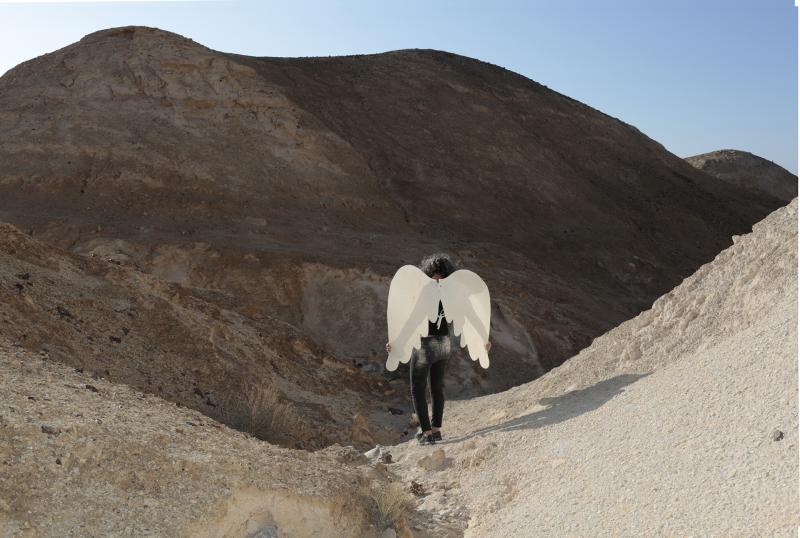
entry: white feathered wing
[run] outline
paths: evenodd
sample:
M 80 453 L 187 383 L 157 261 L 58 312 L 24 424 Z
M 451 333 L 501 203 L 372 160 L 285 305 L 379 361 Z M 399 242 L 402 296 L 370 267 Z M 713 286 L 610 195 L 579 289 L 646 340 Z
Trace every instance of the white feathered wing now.
M 470 356 L 472 360 L 479 360 L 481 366 L 485 369 L 489 367 L 489 359 L 485 344 L 489 341 L 490 319 L 491 312 L 489 291 L 487 286 L 477 274 L 469 270 L 459 269 L 446 278 L 439 281 L 439 288 L 445 316 L 448 322 L 452 322 L 454 334 L 462 348 L 466 345 Z
M 388 336 L 391 347 L 386 364 L 387 371 L 395 371 L 400 362 L 406 363 L 410 360 L 413 349 L 420 349 L 422 337 L 428 334 L 428 322 L 434 322 L 438 315 L 438 303 L 441 299 L 447 322 L 452 322 L 455 338 L 461 347 L 467 346 L 470 357 L 474 360 L 479 360 L 482 368 L 488 368 L 489 360 L 485 345 L 489 340 L 490 317 L 490 298 L 488 288 L 481 278 L 472 271 L 462 269 L 437 282 L 414 265 L 406 265 L 398 269 L 390 284 L 387 311 Z
M 392 348 L 385 364 L 388 371 L 396 370 L 400 362 L 406 363 L 410 360 L 413 349 L 419 349 L 421 345 L 421 337 L 428 335 L 428 321 L 434 322 L 438 315 L 439 292 L 436 280 L 429 277 L 415 265 L 405 265 L 398 269 L 390 284 L 387 309 L 388 341 Z

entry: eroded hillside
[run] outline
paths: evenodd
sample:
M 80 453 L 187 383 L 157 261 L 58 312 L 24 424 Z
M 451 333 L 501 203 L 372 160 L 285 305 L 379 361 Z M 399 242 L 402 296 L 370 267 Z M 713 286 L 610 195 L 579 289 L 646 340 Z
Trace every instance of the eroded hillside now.
M 0 225 L 0 335 L 19 347 L 69 365 L 89 375 L 123 383 L 184 406 L 194 408 L 219 421 L 279 445 L 315 449 L 337 442 L 364 447 L 376 442 L 393 442 L 400 438 L 409 414 L 392 415 L 388 406 L 404 407 L 406 397 L 401 385 L 363 374 L 360 369 L 327 353 L 290 324 L 270 317 L 252 318 L 200 298 L 204 294 L 96 256 L 78 256 L 38 242 L 10 225 Z
M 397 268 L 435 251 L 449 251 L 456 263 L 482 274 L 492 293 L 496 368 L 489 377 L 465 360 L 452 372 L 450 392 L 461 397 L 500 390 L 541 375 L 620 322 L 636 314 L 729 244 L 731 235 L 741 233 L 776 207 L 774 200 L 700 172 L 628 124 L 501 67 L 441 51 L 415 50 L 332 58 L 255 58 L 215 51 L 183 37 L 154 28 L 124 27 L 96 32 L 67 47 L 18 65 L 0 79 L 0 218 L 51 244 L 79 254 L 105 256 L 191 290 L 205 301 L 254 320 L 273 318 L 289 324 L 336 358 L 362 369 L 376 380 L 382 371 L 387 283 Z

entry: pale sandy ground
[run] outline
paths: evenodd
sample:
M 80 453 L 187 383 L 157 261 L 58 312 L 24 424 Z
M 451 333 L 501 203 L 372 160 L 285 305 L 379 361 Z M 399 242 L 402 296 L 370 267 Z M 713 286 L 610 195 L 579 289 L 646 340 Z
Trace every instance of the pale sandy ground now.
M 501 393 L 462 402 L 448 402 L 444 426 L 447 440 L 433 448 L 408 443 L 389 449 L 398 461 L 393 467 L 408 481 L 416 480 L 429 491 L 420 506 L 440 514 L 443 522 L 462 529 L 466 536 L 795 536 L 800 520 L 798 510 L 797 249 L 797 198 L 788 207 L 779 209 L 728 248 L 644 312 L 595 340 L 590 347 L 538 380 Z M 776 429 L 784 434 L 781 440 L 773 440 Z

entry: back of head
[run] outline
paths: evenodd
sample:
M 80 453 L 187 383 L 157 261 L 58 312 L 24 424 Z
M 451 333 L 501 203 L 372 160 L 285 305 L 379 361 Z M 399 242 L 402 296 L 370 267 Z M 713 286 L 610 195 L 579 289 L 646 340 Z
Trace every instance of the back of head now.
M 419 267 L 427 276 L 432 277 L 433 275 L 438 273 L 444 279 L 456 270 L 452 262 L 447 254 L 441 252 L 432 254 L 423 258 Z

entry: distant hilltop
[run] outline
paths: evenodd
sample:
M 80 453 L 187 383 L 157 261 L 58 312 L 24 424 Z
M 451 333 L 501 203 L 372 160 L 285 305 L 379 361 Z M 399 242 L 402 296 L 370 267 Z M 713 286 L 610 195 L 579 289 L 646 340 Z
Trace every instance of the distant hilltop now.
M 798 177 L 771 161 L 745 151 L 730 149 L 723 149 L 686 158 L 687 162 L 699 169 L 714 176 L 738 186 L 754 190 L 766 196 L 772 196 L 784 205 L 798 195 Z

